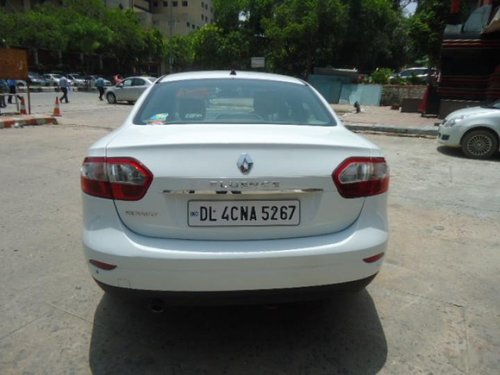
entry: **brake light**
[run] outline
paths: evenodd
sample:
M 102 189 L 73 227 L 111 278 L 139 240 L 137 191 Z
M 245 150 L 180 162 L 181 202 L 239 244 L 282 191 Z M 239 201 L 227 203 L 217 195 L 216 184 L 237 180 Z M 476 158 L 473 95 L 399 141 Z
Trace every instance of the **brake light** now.
M 381 259 L 384 255 L 384 253 L 379 253 L 375 255 L 370 257 L 364 258 L 363 261 L 367 263 L 372 263 L 376 262 Z
M 121 157 L 86 157 L 81 168 L 81 183 L 82 191 L 93 196 L 110 199 L 133 201 L 140 200 L 146 193 L 153 179 L 153 174 L 141 163 L 133 158 Z
M 384 157 L 354 157 L 347 159 L 340 164 L 332 174 L 332 178 L 340 194 L 346 198 L 354 198 L 371 196 L 381 194 L 387 191 L 389 186 L 389 169 Z
M 92 259 L 90 259 L 89 262 L 90 263 L 96 267 L 107 271 L 115 269 L 118 266 L 111 264 L 107 263 Z

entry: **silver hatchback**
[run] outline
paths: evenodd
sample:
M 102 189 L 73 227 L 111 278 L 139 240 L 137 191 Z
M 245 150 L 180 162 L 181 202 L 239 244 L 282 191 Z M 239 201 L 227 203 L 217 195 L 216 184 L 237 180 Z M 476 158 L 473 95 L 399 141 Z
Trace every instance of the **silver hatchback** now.
M 109 104 L 115 104 L 120 101 L 125 101 L 129 103 L 135 103 L 141 95 L 156 79 L 156 77 L 146 76 L 134 76 L 125 78 L 122 82 L 114 86 L 107 88 L 106 93 L 106 98 Z
M 464 154 L 469 158 L 482 159 L 486 159 L 492 157 L 495 153 L 499 151 L 500 143 L 500 99 L 490 104 L 476 107 L 460 109 L 449 114 L 440 125 L 438 139 L 439 143 L 445 146 L 461 148 Z

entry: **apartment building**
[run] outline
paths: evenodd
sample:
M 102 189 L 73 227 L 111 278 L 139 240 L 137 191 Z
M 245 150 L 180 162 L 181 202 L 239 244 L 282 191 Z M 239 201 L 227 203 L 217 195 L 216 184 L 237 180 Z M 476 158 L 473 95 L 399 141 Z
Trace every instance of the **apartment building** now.
M 199 28 L 207 24 L 214 22 L 214 12 L 211 0 L 116 0 L 105 0 L 105 5 L 109 7 L 118 7 L 124 9 L 133 9 L 138 15 L 145 26 L 153 26 L 159 30 L 164 35 L 168 37 L 178 35 L 186 35 Z
M 186 35 L 199 28 L 207 24 L 214 22 L 214 13 L 212 0 L 107 0 L 103 0 L 105 6 L 114 8 L 131 9 L 137 13 L 142 23 L 147 27 L 155 26 L 165 36 L 169 37 L 177 35 Z M 0 8 L 3 7 L 8 10 L 29 10 L 34 6 L 48 1 L 58 4 L 62 4 L 63 0 L 0 0 Z

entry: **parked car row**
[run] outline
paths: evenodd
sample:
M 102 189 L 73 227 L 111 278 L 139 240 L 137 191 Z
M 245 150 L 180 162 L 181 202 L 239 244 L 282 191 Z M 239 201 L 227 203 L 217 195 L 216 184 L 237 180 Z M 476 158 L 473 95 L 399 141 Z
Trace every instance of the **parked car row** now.
M 28 83 L 32 86 L 40 87 L 49 86 L 59 86 L 59 81 L 63 74 L 59 73 L 48 73 L 42 74 L 34 72 L 29 72 L 27 80 L 17 80 L 17 87 L 25 87 Z M 69 74 L 64 74 L 68 80 L 70 85 L 77 87 L 93 87 L 95 80 L 99 77 L 96 75 L 82 75 L 78 73 L 67 73 Z M 112 82 L 105 78 L 105 86 L 111 86 Z
M 412 67 L 403 70 L 391 76 L 390 79 L 391 82 L 400 81 L 407 81 L 415 83 L 426 83 L 433 79 L 437 78 L 438 70 L 434 68 L 422 67 Z

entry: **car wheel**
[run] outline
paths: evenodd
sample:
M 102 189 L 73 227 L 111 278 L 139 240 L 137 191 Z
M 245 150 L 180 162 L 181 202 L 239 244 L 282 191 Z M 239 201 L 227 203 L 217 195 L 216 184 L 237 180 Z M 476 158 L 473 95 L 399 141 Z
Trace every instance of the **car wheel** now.
M 467 157 L 477 159 L 486 159 L 491 157 L 497 151 L 499 146 L 498 141 L 495 135 L 491 132 L 487 130 L 475 130 L 470 132 L 465 135 L 462 141 L 462 148 L 463 152 Z
M 112 93 L 108 93 L 106 96 L 106 98 L 109 104 L 116 104 L 116 96 Z

